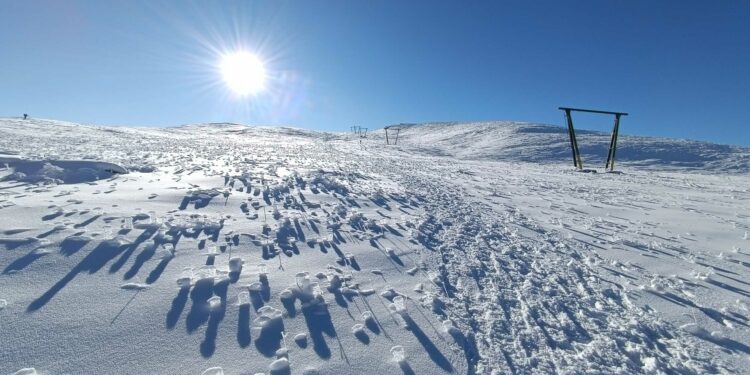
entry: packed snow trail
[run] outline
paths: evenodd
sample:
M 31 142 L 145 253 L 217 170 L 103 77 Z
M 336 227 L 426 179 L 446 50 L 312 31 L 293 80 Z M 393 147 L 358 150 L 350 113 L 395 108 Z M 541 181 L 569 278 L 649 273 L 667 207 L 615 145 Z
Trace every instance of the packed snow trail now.
M 587 372 L 623 373 L 660 371 L 686 373 L 706 373 L 721 372 L 723 367 L 710 361 L 710 352 L 702 349 L 700 343 L 661 321 L 658 317 L 633 304 L 629 297 L 630 291 L 599 276 L 594 268 L 601 260 L 598 254 L 577 249 L 576 244 L 544 229 L 511 207 L 498 210 L 485 203 L 488 197 L 471 197 L 454 177 L 466 172 L 452 160 L 427 159 L 420 162 L 395 156 L 378 159 L 374 164 L 389 166 L 396 172 L 388 176 L 412 192 L 422 192 L 427 216 L 419 226 L 418 240 L 434 252 L 429 263 L 435 267 L 429 277 L 439 295 L 433 305 L 447 305 L 446 311 L 436 308 L 469 335 L 466 356 L 478 373 L 561 373 L 579 372 L 584 362 Z M 384 155 L 397 152 L 381 149 Z
M 750 198 L 748 177 L 724 172 L 742 164 L 742 154 L 727 156 L 729 168 L 715 163 L 712 174 L 644 172 L 633 169 L 621 174 L 588 175 L 571 172 L 569 166 L 453 157 L 450 144 L 437 151 L 414 143 L 388 148 L 381 139 L 289 129 L 209 124 L 167 129 L 106 128 L 40 120 L 0 120 L 0 150 L 11 163 L 0 170 L 0 215 L 6 225 L 0 229 L 0 347 L 0 374 L 35 368 L 39 373 L 269 373 L 273 374 L 364 373 L 496 374 L 503 373 L 735 373 L 745 371 L 750 351 L 746 283 Z

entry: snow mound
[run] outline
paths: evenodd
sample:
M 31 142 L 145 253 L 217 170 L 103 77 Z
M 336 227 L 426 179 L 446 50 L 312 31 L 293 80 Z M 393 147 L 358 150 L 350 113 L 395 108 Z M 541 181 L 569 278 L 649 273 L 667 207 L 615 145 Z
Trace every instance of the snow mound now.
M 124 174 L 129 173 L 126 169 L 116 164 L 98 161 L 80 160 L 31 160 L 15 157 L 0 157 L 0 165 L 4 165 L 7 174 L 2 177 L 2 181 L 13 181 L 48 184 L 73 184 L 94 181 L 109 178 L 116 174 Z
M 568 162 L 572 157 L 567 129 L 559 126 L 519 122 L 499 121 L 495 122 L 403 124 L 394 125 L 401 128 L 398 144 L 427 154 L 458 157 L 464 159 L 483 159 L 532 162 Z M 624 135 L 618 137 L 616 163 L 642 167 L 653 167 L 659 169 L 683 169 L 725 171 L 742 173 L 750 170 L 750 149 L 736 146 L 689 140 Z M 576 134 L 584 166 L 603 167 L 608 151 L 611 133 L 583 130 L 577 130 Z

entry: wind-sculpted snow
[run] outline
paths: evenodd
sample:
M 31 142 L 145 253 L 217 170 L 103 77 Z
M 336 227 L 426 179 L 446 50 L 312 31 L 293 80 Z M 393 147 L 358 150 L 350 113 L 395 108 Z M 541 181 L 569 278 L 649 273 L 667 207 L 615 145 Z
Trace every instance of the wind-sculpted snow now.
M 624 163 L 621 174 L 581 174 L 560 163 L 532 163 L 509 152 L 508 161 L 487 139 L 505 134 L 506 146 L 521 149 L 519 138 L 566 136 L 556 128 L 535 125 L 479 126 L 473 134 L 463 125 L 429 125 L 421 141 L 414 127 L 403 132 L 404 145 L 386 146 L 377 133 L 367 138 L 286 128 L 247 127 L 235 124 L 202 124 L 163 129 L 97 127 L 43 120 L 0 119 L 0 149 L 6 159 L 0 190 L 0 373 L 316 374 L 685 373 L 745 373 L 750 347 L 749 235 L 750 177 L 731 173 L 663 172 L 658 162 L 647 170 Z M 111 174 L 82 180 L 20 178 L 27 165 L 55 165 L 66 159 L 80 161 L 57 169 L 98 168 Z M 731 153 L 715 149 L 717 166 Z
M 10 156 L 4 156 L 0 155 L 0 165 L 4 165 L 4 172 L 11 172 L 1 178 L 4 181 L 13 181 L 37 183 L 62 183 L 73 184 L 109 178 L 116 174 L 124 174 L 129 172 L 121 166 L 111 163 L 94 161 L 56 160 L 44 160 L 34 161 L 26 160 Z
M 450 306 L 441 312 L 470 335 L 472 346 L 465 348 L 468 358 L 475 360 L 477 373 L 498 370 L 502 373 L 574 373 L 582 371 L 596 373 L 632 373 L 665 370 L 683 373 L 703 373 L 720 371 L 716 366 L 707 363 L 707 355 L 695 349 L 698 343 L 670 332 L 669 326 L 632 303 L 628 291 L 617 284 L 602 280 L 592 268 L 597 262 L 596 256 L 582 252 L 572 243 L 542 228 L 515 209 L 498 212 L 480 202 L 464 200 L 464 192 L 454 189 L 430 189 L 428 181 L 421 180 L 415 188 L 437 193 L 426 198 L 429 211 L 435 212 L 437 216 L 429 216 L 419 228 L 425 237 L 440 237 L 432 262 L 439 265 L 431 279 L 443 293 Z M 452 202 L 449 206 L 430 202 Z
M 483 122 L 479 123 L 449 123 L 400 125 L 399 143 L 404 147 L 413 147 L 432 154 L 453 156 L 468 159 L 484 159 L 548 163 L 553 162 L 568 162 L 571 158 L 570 142 L 566 127 L 514 122 Z M 632 136 L 620 134 L 615 162 L 643 168 L 666 170 L 725 171 L 736 173 L 747 173 L 750 169 L 750 149 L 734 146 L 687 140 Z M 584 166 L 602 169 L 607 156 L 610 139 L 610 133 L 576 130 L 577 138 Z

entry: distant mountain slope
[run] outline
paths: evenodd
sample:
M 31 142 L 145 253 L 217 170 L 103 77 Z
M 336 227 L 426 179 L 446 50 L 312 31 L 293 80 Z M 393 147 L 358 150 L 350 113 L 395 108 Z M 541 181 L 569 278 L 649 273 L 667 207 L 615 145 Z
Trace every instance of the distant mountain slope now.
M 466 159 L 484 159 L 538 162 L 568 162 L 572 157 L 567 129 L 563 127 L 519 122 L 479 122 L 475 123 L 444 123 L 402 124 L 398 144 L 434 154 L 444 154 Z M 633 166 L 652 167 L 660 169 L 688 169 L 736 172 L 750 172 L 750 149 L 743 147 L 688 140 L 624 135 L 618 137 L 616 162 Z M 610 137 L 610 133 L 577 130 L 577 138 L 585 167 L 602 167 L 606 158 Z
M 164 136 L 173 139 L 193 138 L 197 133 L 207 137 L 234 137 L 265 138 L 290 137 L 309 140 L 342 140 L 348 138 L 343 134 L 285 127 L 255 126 L 227 123 L 195 124 L 166 128 L 110 127 L 78 124 L 54 120 L 36 119 L 0 118 L 0 154 L 14 155 L 21 154 L 30 159 L 50 158 L 49 150 L 61 150 L 56 144 L 64 145 L 62 149 L 77 149 L 80 158 L 112 161 L 130 168 L 139 169 L 132 152 L 125 153 L 107 148 L 97 149 L 102 141 L 117 135 L 119 140 L 127 139 L 140 150 L 145 151 L 167 147 Z M 434 155 L 452 156 L 463 159 L 519 161 L 541 163 L 570 163 L 571 153 L 567 129 L 557 126 L 519 122 L 498 121 L 494 122 L 460 123 L 454 122 L 416 124 L 402 124 L 398 143 L 405 151 Z M 615 164 L 665 170 L 721 171 L 735 173 L 750 173 L 750 148 L 690 140 L 620 135 Z M 610 133 L 578 130 L 577 135 L 584 167 L 603 169 L 610 138 Z M 384 134 L 382 129 L 369 134 L 368 142 L 377 142 Z

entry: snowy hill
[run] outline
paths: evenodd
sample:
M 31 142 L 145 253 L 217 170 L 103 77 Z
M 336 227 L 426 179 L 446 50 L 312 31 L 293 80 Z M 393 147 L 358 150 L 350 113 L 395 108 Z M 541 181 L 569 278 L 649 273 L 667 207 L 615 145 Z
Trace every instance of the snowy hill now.
M 750 352 L 750 178 L 747 172 L 747 149 L 696 142 L 622 136 L 618 157 L 620 174 L 583 174 L 571 170 L 566 133 L 561 128 L 521 123 L 431 124 L 407 127 L 397 146 L 385 146 L 381 131 L 365 137 L 287 128 L 251 127 L 235 124 L 202 124 L 168 128 L 99 127 L 48 120 L 0 119 L 0 373 L 21 374 L 348 374 L 655 373 L 747 373 Z M 609 143 L 605 134 L 579 132 L 586 165 Z
M 516 122 L 481 122 L 477 123 L 447 123 L 409 124 L 395 125 L 402 128 L 399 138 L 401 144 L 421 148 L 424 152 L 449 155 L 467 159 L 486 159 L 512 161 L 545 162 L 569 161 L 571 157 L 569 138 L 566 127 Z M 628 165 L 665 170 L 707 170 L 746 173 L 750 171 L 750 149 L 734 146 L 687 140 L 622 135 L 618 136 L 617 162 Z M 602 168 L 608 151 L 610 133 L 577 130 L 576 134 L 585 167 Z

